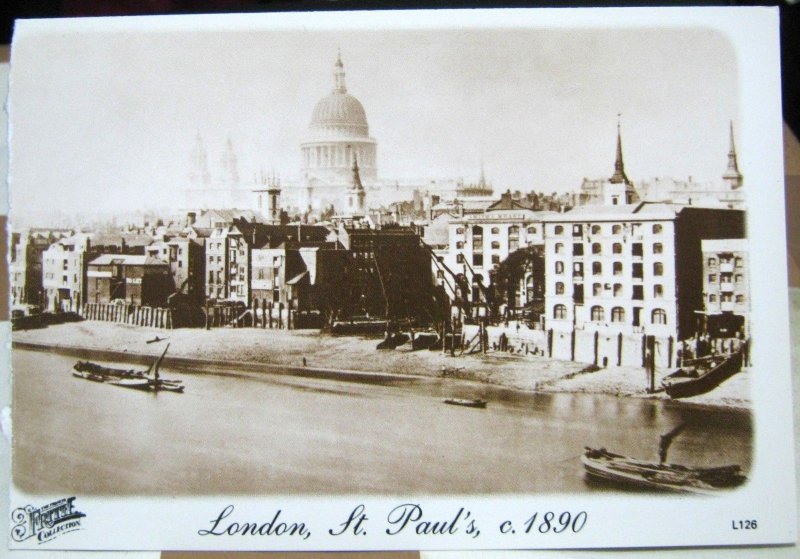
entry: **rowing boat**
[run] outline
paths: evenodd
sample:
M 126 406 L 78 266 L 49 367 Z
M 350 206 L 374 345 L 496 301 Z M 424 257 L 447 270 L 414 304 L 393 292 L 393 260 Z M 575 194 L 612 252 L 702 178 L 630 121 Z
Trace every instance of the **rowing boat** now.
M 452 398 L 448 398 L 443 400 L 445 404 L 461 406 L 475 408 L 486 408 L 487 404 L 487 401 L 482 399 L 472 399 Z

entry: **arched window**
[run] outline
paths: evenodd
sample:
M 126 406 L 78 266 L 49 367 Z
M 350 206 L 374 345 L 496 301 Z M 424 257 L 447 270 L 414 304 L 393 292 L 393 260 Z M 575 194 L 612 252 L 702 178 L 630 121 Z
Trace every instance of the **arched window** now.
M 658 234 L 662 232 L 663 228 L 661 224 L 654 224 L 652 228 L 652 230 L 654 234 Z
M 738 294 L 735 298 L 736 303 L 743 303 L 744 301 L 744 295 Z
M 625 309 L 622 307 L 613 307 L 611 313 L 611 322 L 625 322 Z
M 491 244 L 491 248 L 494 249 L 498 249 L 500 248 L 500 244 L 499 241 L 492 241 Z
M 604 310 L 602 306 L 596 305 L 591 308 L 591 320 L 597 322 L 604 321 Z
M 623 288 L 622 284 L 616 283 L 613 286 L 613 293 L 614 297 L 621 297 L 622 295 Z
M 598 297 L 596 296 L 601 296 L 602 292 L 602 285 L 599 283 L 594 283 L 593 286 L 593 296 Z
M 622 262 L 615 261 L 617 262 L 613 262 L 613 274 L 616 275 L 620 275 L 622 274 L 623 266 Z
M 556 261 L 558 262 L 555 262 L 555 273 L 558 274 L 563 274 L 564 272 L 564 263 L 560 261 Z
M 600 243 L 593 243 L 592 246 L 592 254 L 600 254 L 602 249 Z
M 654 284 L 653 289 L 653 295 L 655 298 L 659 298 L 663 297 L 663 285 L 659 284 Z
M 739 268 L 742 267 L 743 263 L 743 261 L 741 257 L 736 257 L 734 261 L 735 265 L 735 267 Z
M 556 255 L 557 254 L 562 254 L 564 251 L 564 244 L 562 243 L 556 243 L 555 248 Z
M 612 252 L 615 254 L 621 254 L 622 252 L 622 244 L 620 243 L 614 243 L 612 248 Z
M 661 243 L 654 243 L 653 246 L 653 253 L 656 254 L 661 254 L 663 251 L 663 247 Z
M 655 262 L 653 265 L 653 274 L 656 276 L 662 276 L 663 274 L 663 264 L 660 262 Z
M 712 267 L 716 266 L 717 261 L 716 258 L 713 257 L 709 257 L 707 261 L 707 265 L 710 267 Z
M 652 311 L 651 320 L 652 324 L 659 324 L 663 325 L 667 324 L 667 317 L 666 313 L 663 309 L 657 308 Z
M 558 304 L 554 306 L 553 317 L 555 319 L 560 319 L 562 320 L 567 318 L 567 307 L 563 304 Z
M 710 294 L 709 297 L 709 302 L 714 303 L 716 302 L 717 298 L 716 294 Z
M 494 234 L 499 234 L 499 229 L 498 227 L 494 227 L 491 229 L 491 233 Z
M 565 286 L 563 282 L 557 282 L 555 286 L 555 290 L 558 295 L 564 294 L 565 290 Z
M 537 231 L 536 227 L 532 226 L 531 226 L 527 228 L 527 233 L 530 235 L 534 235 L 538 232 Z
M 463 227 L 459 227 L 457 228 L 456 229 L 456 234 L 460 235 L 464 233 L 464 229 Z
M 601 233 L 601 226 L 599 225 L 593 225 L 591 228 L 591 234 L 596 235 L 602 234 Z
M 740 283 L 743 281 L 743 275 L 741 274 L 736 274 L 735 277 L 735 283 L 739 284 Z
M 592 265 L 592 273 L 596 275 L 598 275 L 602 274 L 602 264 L 599 262 L 593 262 Z
M 616 224 L 612 226 L 612 234 L 617 235 L 621 234 L 622 230 L 622 229 L 621 225 L 617 224 Z
M 456 244 L 456 249 L 463 249 L 464 247 L 464 242 L 462 241 L 457 241 Z
M 554 234 L 557 235 L 562 235 L 564 230 L 563 226 L 559 225 L 556 225 L 554 229 Z

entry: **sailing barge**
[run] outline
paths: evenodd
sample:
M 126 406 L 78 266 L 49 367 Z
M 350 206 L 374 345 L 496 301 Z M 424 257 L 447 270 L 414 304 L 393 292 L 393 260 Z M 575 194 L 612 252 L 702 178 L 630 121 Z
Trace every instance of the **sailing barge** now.
M 73 368 L 73 376 L 86 380 L 150 392 L 168 391 L 182 393 L 184 389 L 182 381 L 161 378 L 159 374 L 159 367 L 169 347 L 169 343 L 158 359 L 147 370 L 125 369 L 108 367 L 89 361 L 78 361 Z

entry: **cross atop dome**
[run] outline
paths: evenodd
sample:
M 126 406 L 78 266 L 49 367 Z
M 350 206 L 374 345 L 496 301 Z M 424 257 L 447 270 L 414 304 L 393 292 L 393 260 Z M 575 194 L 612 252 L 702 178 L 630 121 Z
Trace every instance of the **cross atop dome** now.
M 338 52 L 336 61 L 334 65 L 334 92 L 341 93 L 346 93 L 347 91 L 345 80 L 345 74 L 342 60 L 341 59 L 341 53 L 339 50 Z

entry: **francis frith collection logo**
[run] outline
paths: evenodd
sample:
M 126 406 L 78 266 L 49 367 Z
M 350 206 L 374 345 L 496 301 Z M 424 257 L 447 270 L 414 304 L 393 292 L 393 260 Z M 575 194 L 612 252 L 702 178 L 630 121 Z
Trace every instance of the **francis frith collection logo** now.
M 74 507 L 75 496 L 67 498 L 63 498 L 41 507 L 36 507 L 29 505 L 15 509 L 11 514 L 12 523 L 11 536 L 15 541 L 21 542 L 35 536 L 40 544 L 49 541 L 62 534 L 81 529 L 81 518 L 86 515 Z

